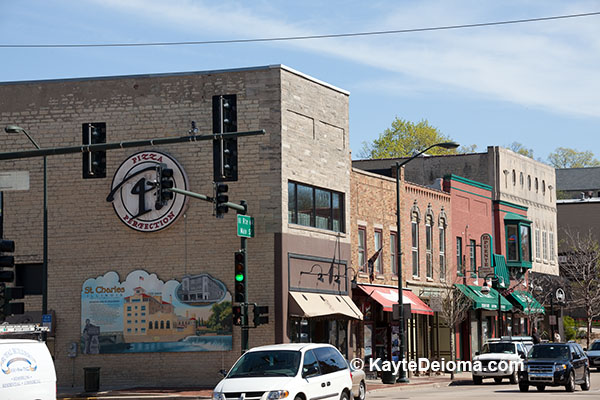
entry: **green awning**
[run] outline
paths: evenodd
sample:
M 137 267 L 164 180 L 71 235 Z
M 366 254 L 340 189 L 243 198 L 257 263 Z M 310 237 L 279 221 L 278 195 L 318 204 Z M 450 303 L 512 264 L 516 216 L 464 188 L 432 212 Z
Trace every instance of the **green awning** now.
M 526 314 L 545 314 L 545 310 L 543 306 L 528 292 L 520 291 L 514 291 L 510 296 L 514 301 L 518 303 L 522 310 Z
M 510 283 L 510 277 L 507 265 L 506 264 L 504 255 L 493 254 L 494 262 L 495 274 L 500 278 L 498 283 L 499 287 L 504 288 L 508 288 Z
M 512 304 L 494 289 L 490 287 L 490 292 L 486 294 L 481 293 L 481 287 L 461 284 L 455 284 L 456 287 L 464 294 L 473 301 L 473 309 L 498 310 L 498 295 L 500 298 L 502 312 L 512 309 Z
M 509 212 L 504 216 L 504 220 L 513 221 L 518 221 L 527 223 L 531 224 L 529 223 L 533 222 L 529 220 L 525 217 L 515 213 Z

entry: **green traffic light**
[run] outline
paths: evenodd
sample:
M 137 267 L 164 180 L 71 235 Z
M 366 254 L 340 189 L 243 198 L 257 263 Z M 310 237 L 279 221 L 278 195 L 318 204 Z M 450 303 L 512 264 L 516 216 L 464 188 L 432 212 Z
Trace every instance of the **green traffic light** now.
M 242 282 L 244 279 L 244 275 L 242 274 L 236 274 L 235 276 L 235 280 L 238 282 Z

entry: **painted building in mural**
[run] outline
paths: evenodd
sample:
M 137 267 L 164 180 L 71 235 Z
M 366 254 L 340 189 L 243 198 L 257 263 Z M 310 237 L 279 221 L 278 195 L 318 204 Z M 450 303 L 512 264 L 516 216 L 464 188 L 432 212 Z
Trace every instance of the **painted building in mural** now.
M 202 135 L 212 134 L 220 119 L 213 100 L 221 95 L 235 100 L 237 132 L 265 130 L 265 134 L 237 138 L 237 181 L 227 181 L 229 202 L 248 201 L 248 214 L 254 218 L 255 235 L 247 240 L 248 262 L 247 284 L 250 302 L 269 307 L 269 322 L 250 331 L 249 346 L 290 341 L 331 342 L 350 355 L 357 340 L 349 322 L 363 319 L 360 311 L 351 301 L 350 204 L 350 154 L 348 135 L 348 92 L 281 65 L 236 70 L 8 83 L 0 83 L 0 114 L 3 125 L 20 125 L 45 148 L 187 136 L 197 132 Z M 241 249 L 233 209 L 221 219 L 215 218 L 214 204 L 176 194 L 165 200 L 158 197 L 156 184 L 165 168 L 173 171 L 174 187 L 214 197 L 213 139 L 165 145 L 111 150 L 101 154 L 74 154 L 48 157 L 48 307 L 53 317 L 53 332 L 47 341 L 56 362 L 59 386 L 83 386 L 84 367 L 101 367 L 101 381 L 116 385 L 174 385 L 200 381 L 207 386 L 220 380 L 219 369 L 231 366 L 241 352 L 240 328 L 232 325 L 231 306 L 234 283 L 234 253 Z M 0 171 L 30 171 L 30 191 L 5 192 L 3 202 L 4 236 L 16 241 L 17 277 L 26 287 L 26 317 L 41 320 L 41 288 L 43 183 L 41 158 L 0 161 Z M 4 152 L 28 150 L 30 144 L 24 135 L 8 135 L 2 139 Z M 75 343 L 80 350 L 72 359 L 66 352 Z M 148 369 L 142 365 L 169 366 Z

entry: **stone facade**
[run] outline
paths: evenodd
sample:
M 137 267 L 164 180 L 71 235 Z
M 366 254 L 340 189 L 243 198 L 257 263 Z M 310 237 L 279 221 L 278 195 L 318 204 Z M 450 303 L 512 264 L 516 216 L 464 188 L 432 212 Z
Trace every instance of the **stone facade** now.
M 0 84 L 0 120 L 2 125 L 16 124 L 26 129 L 42 148 L 81 145 L 82 123 L 107 122 L 107 142 L 114 142 L 187 135 L 193 120 L 201 133 L 212 133 L 212 95 L 237 94 L 237 131 L 266 130 L 266 135 L 238 138 L 238 181 L 229 183 L 229 201 L 248 200 L 248 214 L 255 218 L 255 237 L 248 240 L 248 279 L 249 301 L 269 306 L 270 323 L 251 330 L 249 346 L 289 341 L 287 306 L 290 269 L 310 266 L 294 266 L 289 254 L 318 259 L 339 269 L 350 262 L 350 236 L 346 229 L 350 224 L 350 151 L 348 147 L 348 93 L 281 65 L 225 71 L 9 83 Z M 49 258 L 48 305 L 55 313 L 55 334 L 48 342 L 56 361 L 59 385 L 83 385 L 83 367 L 101 367 L 101 381 L 116 385 L 212 385 L 220 379 L 218 369 L 230 367 L 240 354 L 240 328 L 234 326 L 233 351 L 220 352 L 154 353 L 79 355 L 73 360 L 67 357 L 68 344 L 81 342 L 81 289 L 84 280 L 115 270 L 122 279 L 133 270 L 146 270 L 164 281 L 207 272 L 233 292 L 233 253 L 239 249 L 235 213 L 231 211 L 222 219 L 214 219 L 212 204 L 189 198 L 184 216 L 167 229 L 154 233 L 141 233 L 128 228 L 117 218 L 107 198 L 113 173 L 124 159 L 141 148 L 107 151 L 107 177 L 103 179 L 83 179 L 81 154 L 48 156 L 48 224 Z M 42 263 L 42 161 L 38 158 L 0 162 L 0 171 L 28 170 L 31 176 L 30 191 L 4 193 L 4 237 L 15 240 L 17 264 Z M 288 187 L 289 180 L 340 192 L 343 199 L 343 229 L 340 233 L 288 223 Z M 211 141 L 152 147 L 174 156 L 187 172 L 191 191 L 213 196 L 213 153 Z M 3 138 L 3 151 L 20 151 L 32 147 L 24 135 L 10 135 Z M 320 288 L 325 291 L 348 294 L 348 281 Z M 41 296 L 27 296 L 26 311 L 40 310 Z

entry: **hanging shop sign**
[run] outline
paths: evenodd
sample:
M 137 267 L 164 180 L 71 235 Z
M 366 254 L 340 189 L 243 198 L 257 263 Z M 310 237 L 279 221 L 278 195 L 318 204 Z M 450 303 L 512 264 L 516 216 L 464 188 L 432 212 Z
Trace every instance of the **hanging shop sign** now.
M 492 238 L 490 234 L 485 233 L 482 234 L 480 239 L 481 247 L 481 266 L 484 268 L 492 268 Z
M 115 172 L 107 201 L 112 202 L 114 210 L 121 221 L 129 227 L 135 230 L 145 232 L 153 232 L 161 230 L 173 224 L 183 212 L 187 203 L 187 197 L 161 189 L 161 170 L 172 170 L 172 177 L 167 179 L 176 188 L 187 190 L 189 185 L 187 177 L 181 165 L 172 157 L 168 154 L 156 151 L 142 151 L 128 157 Z
M 81 297 L 81 352 L 85 354 L 159 352 L 220 351 L 232 350 L 232 336 L 233 328 L 231 310 L 231 294 L 222 282 L 205 273 L 196 275 L 184 275 L 180 281 L 174 280 L 162 281 L 158 277 L 143 270 L 135 270 L 128 274 L 127 278 L 121 282 L 117 273 L 112 270 L 101 276 L 88 279 L 83 283 Z

